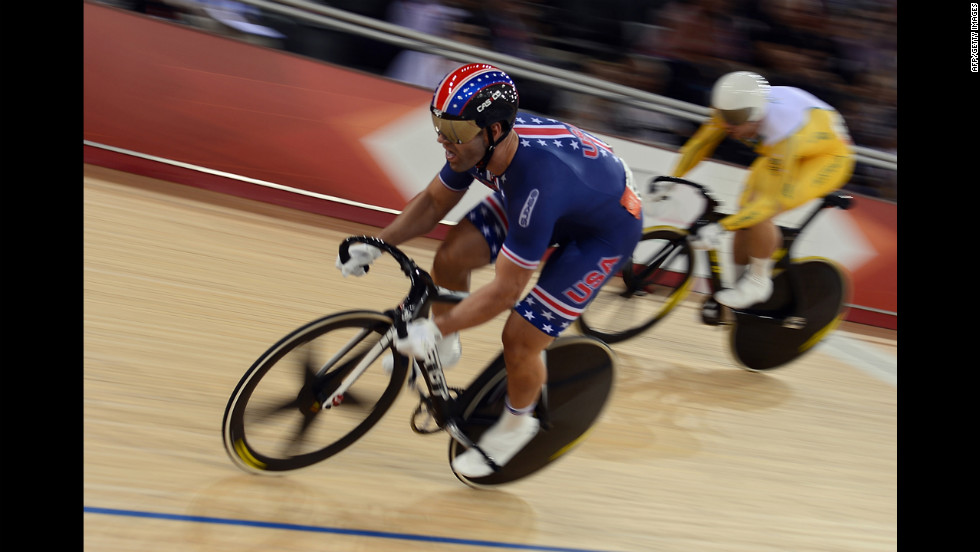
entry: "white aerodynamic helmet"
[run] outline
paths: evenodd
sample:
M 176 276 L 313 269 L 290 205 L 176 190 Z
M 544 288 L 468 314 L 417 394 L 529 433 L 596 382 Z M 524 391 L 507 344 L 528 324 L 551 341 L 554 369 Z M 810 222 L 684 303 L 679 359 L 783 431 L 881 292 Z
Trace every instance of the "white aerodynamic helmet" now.
M 758 121 L 762 119 L 766 112 L 769 95 L 770 86 L 766 79 L 757 73 L 746 71 L 739 71 L 726 74 L 717 81 L 713 88 L 711 96 L 711 107 L 718 111 L 723 120 L 732 125 Z

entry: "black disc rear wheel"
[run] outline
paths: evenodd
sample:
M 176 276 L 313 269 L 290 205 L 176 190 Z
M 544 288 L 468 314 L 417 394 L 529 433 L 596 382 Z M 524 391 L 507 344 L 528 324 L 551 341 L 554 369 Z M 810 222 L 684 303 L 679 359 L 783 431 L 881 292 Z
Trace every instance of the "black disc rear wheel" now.
M 605 406 L 613 385 L 615 358 L 613 351 L 603 342 L 587 336 L 568 336 L 557 339 L 547 351 L 548 382 L 536 414 L 543 423 L 540 432 L 499 471 L 485 477 L 471 478 L 454 472 L 457 477 L 466 484 L 477 488 L 494 486 L 512 482 L 533 474 L 560 458 L 583 440 Z M 504 408 L 507 380 L 502 354 L 481 373 L 460 397 L 461 429 L 473 442 L 478 442 L 481 435 L 498 420 Z M 450 463 L 467 449 L 455 440 L 451 440 L 449 448 Z
M 740 366 L 750 371 L 764 371 L 781 367 L 795 360 L 810 350 L 838 325 L 843 315 L 845 302 L 849 294 L 848 280 L 841 269 L 830 260 L 814 258 L 793 262 L 788 269 L 773 277 L 774 289 L 770 299 L 745 311 L 734 311 L 735 324 L 731 334 L 732 351 Z

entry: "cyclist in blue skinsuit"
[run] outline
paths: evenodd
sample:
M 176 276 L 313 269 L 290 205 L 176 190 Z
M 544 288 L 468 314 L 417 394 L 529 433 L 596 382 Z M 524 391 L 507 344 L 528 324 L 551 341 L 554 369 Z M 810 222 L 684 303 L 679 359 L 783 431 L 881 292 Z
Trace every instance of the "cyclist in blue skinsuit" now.
M 459 201 L 475 179 L 494 190 L 450 231 L 436 253 L 431 275 L 439 286 L 468 292 L 470 271 L 494 262 L 495 279 L 456 305 L 433 305 L 431 318 L 411 323 L 407 338 L 395 342 L 401 353 L 423 359 L 437 353 L 445 367 L 457 362 L 460 354 L 459 331 L 487 322 L 510 309 L 502 337 L 508 380 L 507 406 L 499 421 L 482 436 L 478 445 L 501 467 L 535 436 L 540 424 L 532 414 L 547 376 L 541 352 L 587 307 L 597 289 L 628 260 L 643 231 L 641 208 L 628 166 L 604 142 L 570 124 L 518 111 L 518 93 L 512 79 L 500 69 L 486 64 L 466 64 L 447 75 L 435 90 L 430 108 L 438 142 L 445 148 L 446 165 L 377 237 L 395 245 L 429 232 Z M 337 262 L 344 275 L 359 275 L 381 252 L 367 243 L 350 246 L 351 259 L 345 264 Z M 489 475 L 493 468 L 472 448 L 455 459 L 452 468 L 469 478 Z M 539 267 L 540 275 L 528 293 L 524 292 Z M 544 260 L 552 244 L 556 247 Z

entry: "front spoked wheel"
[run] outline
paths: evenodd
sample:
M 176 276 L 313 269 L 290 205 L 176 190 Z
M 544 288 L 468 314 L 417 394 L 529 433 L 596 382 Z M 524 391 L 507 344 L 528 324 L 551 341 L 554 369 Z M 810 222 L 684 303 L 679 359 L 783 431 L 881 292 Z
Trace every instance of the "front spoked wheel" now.
M 577 321 L 579 328 L 584 334 L 598 338 L 608 343 L 617 343 L 633 337 L 645 331 L 667 316 L 681 299 L 686 296 L 693 281 L 694 262 L 686 231 L 675 228 L 660 228 L 644 233 L 633 254 L 632 264 L 625 266 L 618 278 L 612 278 L 596 292 L 596 296 Z
M 380 349 L 380 342 L 392 325 L 392 319 L 383 313 L 368 311 L 353 311 L 328 316 L 309 323 L 289 334 L 260 357 L 244 375 L 229 400 L 225 410 L 222 431 L 225 448 L 235 464 L 249 473 L 278 474 L 307 467 L 334 455 L 351 445 L 379 421 L 395 400 L 404 383 L 407 371 L 407 361 L 401 355 L 393 354 L 391 347 Z M 343 381 L 366 359 L 368 365 L 346 393 L 331 403 L 322 404 L 334 395 Z M 381 364 L 384 356 L 394 356 L 394 368 L 388 373 Z

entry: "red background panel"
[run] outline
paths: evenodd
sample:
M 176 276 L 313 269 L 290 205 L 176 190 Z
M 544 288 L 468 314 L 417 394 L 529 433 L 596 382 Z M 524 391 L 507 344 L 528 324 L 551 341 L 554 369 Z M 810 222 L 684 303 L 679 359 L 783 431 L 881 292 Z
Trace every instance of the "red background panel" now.
M 429 100 L 429 93 L 373 76 L 212 35 L 166 21 L 86 3 L 84 43 L 84 139 L 99 143 L 261 180 L 395 209 L 403 207 L 404 199 L 359 140 Z
M 383 78 L 202 32 L 176 23 L 95 4 L 84 3 L 84 139 L 94 143 L 341 199 L 397 210 L 404 208 L 405 198 L 363 143 L 364 138 L 416 111 L 430 100 L 430 92 Z M 853 293 L 847 320 L 895 329 L 897 324 L 897 205 L 862 197 L 849 213 L 875 251 L 875 258 L 851 270 Z M 333 202 L 244 181 L 240 178 L 211 174 L 94 147 L 84 147 L 86 162 L 384 227 L 393 215 L 340 202 Z M 441 238 L 446 230 L 440 227 L 432 236 Z

